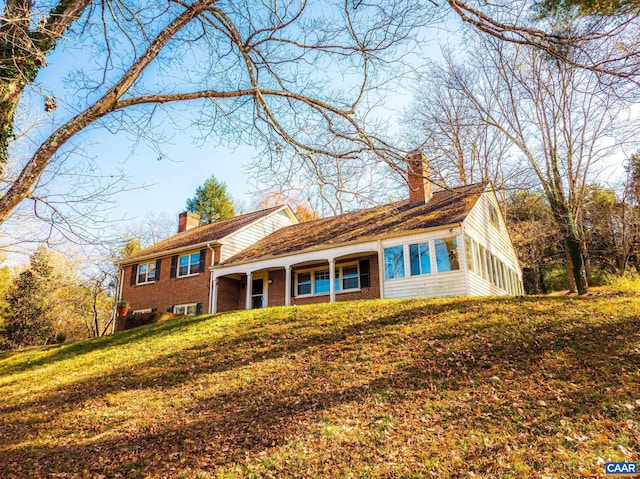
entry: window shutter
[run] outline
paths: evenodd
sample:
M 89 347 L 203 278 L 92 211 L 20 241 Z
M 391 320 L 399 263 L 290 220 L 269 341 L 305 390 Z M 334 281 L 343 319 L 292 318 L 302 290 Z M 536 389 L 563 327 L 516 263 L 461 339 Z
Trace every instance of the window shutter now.
M 156 261 L 155 270 L 155 277 L 154 279 L 156 282 L 160 280 L 161 266 L 161 262 L 162 262 L 160 258 L 159 257 Z
M 176 255 L 171 257 L 171 263 L 170 278 L 175 278 L 176 276 L 177 264 L 178 260 L 178 256 Z
M 205 270 L 206 260 L 206 256 L 207 248 L 200 250 L 200 255 L 199 272 L 204 272 Z
M 173 305 L 169 305 L 168 307 L 167 305 L 167 312 L 169 313 L 173 313 Z
M 360 277 L 360 288 L 370 288 L 370 261 L 367 259 L 359 261 Z
M 198 302 L 196 306 L 196 313 L 197 315 L 201 315 L 203 312 L 203 304 L 202 302 Z
M 135 264 L 133 265 L 132 266 L 130 282 L 130 285 L 133 286 L 136 284 L 136 280 L 138 264 Z
M 292 269 L 291 274 L 291 282 L 290 287 L 291 291 L 290 295 L 292 299 L 293 298 L 295 297 L 295 291 L 296 275 Z

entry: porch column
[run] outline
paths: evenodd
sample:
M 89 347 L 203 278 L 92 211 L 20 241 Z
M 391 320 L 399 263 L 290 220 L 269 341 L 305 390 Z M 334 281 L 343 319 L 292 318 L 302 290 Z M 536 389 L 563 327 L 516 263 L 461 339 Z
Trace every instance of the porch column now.
M 335 302 L 336 298 L 335 285 L 335 260 L 330 258 L 329 262 L 329 266 L 330 286 L 330 302 Z
M 285 306 L 290 306 L 291 304 L 291 267 L 292 266 L 288 265 L 285 268 Z
M 245 309 L 247 310 L 251 309 L 251 302 L 252 296 L 251 298 L 252 288 L 252 274 L 253 273 L 249 272 L 246 275 L 247 279 L 246 288 L 246 292 Z
M 209 309 L 209 313 L 217 313 L 217 278 L 215 272 L 211 272 L 210 302 Z

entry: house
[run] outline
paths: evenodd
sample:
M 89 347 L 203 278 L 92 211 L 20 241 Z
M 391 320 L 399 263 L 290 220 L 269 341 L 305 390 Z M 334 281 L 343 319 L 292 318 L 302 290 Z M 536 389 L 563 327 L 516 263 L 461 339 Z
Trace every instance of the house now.
M 421 154 L 410 159 L 409 200 L 298 224 L 288 207 L 271 208 L 210 225 L 190 228 L 119 263 L 123 277 L 120 297 L 129 301 L 134 313 L 153 310 L 192 314 L 206 311 L 210 313 L 242 309 L 362 299 L 523 294 L 521 271 L 491 184 L 481 183 L 434 192 L 428 178 L 428 165 Z M 185 222 L 194 221 L 187 215 Z

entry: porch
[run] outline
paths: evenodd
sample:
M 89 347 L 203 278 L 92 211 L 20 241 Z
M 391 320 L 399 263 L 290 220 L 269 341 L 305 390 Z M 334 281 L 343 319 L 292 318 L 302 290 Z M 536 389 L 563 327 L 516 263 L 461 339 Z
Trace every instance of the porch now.
M 381 297 L 380 265 L 378 243 L 374 242 L 368 244 L 302 254 L 241 265 L 214 266 L 211 271 L 211 313 L 236 310 L 354 300 L 359 299 L 373 299 Z

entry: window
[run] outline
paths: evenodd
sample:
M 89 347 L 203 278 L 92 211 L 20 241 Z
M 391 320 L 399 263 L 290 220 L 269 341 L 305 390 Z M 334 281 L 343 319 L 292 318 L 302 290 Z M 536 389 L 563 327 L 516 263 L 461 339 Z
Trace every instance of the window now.
M 484 258 L 484 248 L 478 243 L 474 241 L 474 249 L 477 268 L 477 272 L 482 278 L 487 279 L 487 273 L 486 266 Z
M 137 284 L 141 284 L 153 282 L 155 281 L 156 263 L 155 262 L 151 263 L 143 264 L 138 265 Z
M 499 225 L 499 215 L 497 210 L 493 204 L 489 203 L 488 207 L 489 215 L 489 219 L 492 224 L 496 227 L 500 226 Z
M 342 282 L 343 290 L 354 289 L 359 289 L 359 277 L 358 268 L 357 264 L 352 266 L 345 266 L 341 268 L 342 274 Z
M 384 251 L 385 275 L 385 279 L 403 278 L 405 276 L 404 255 L 403 246 L 395 246 L 393 247 L 385 248 Z
M 198 304 L 194 303 L 193 304 L 189 304 L 179 305 L 174 306 L 173 311 L 175 314 L 190 315 L 196 315 L 197 313 L 197 305 Z
M 324 270 L 322 271 L 316 271 L 314 274 L 314 294 L 321 294 L 330 292 L 330 279 L 329 270 Z
M 474 247 L 472 239 L 465 235 L 465 251 L 467 264 L 467 268 L 469 271 L 476 272 L 474 266 Z
M 436 257 L 437 272 L 443 272 L 450 271 L 459 269 L 459 265 L 457 247 L 457 241 L 455 237 L 451 237 L 447 238 L 434 240 L 434 244 Z
M 194 254 L 180 256 L 179 259 L 178 277 L 185 276 L 193 274 L 197 274 L 199 271 L 200 257 L 200 253 L 192 253 Z
M 431 273 L 430 255 L 429 242 L 421 243 L 409 245 L 410 257 L 410 270 L 412 276 Z
M 145 309 L 141 309 L 132 311 L 132 315 L 142 314 L 153 313 L 152 308 L 147 308 Z
M 306 295 L 311 294 L 312 289 L 311 288 L 311 272 L 305 273 L 298 273 L 297 278 L 297 295 Z

